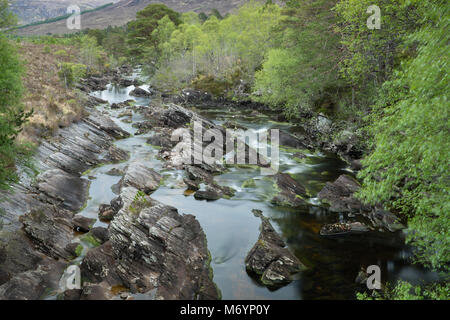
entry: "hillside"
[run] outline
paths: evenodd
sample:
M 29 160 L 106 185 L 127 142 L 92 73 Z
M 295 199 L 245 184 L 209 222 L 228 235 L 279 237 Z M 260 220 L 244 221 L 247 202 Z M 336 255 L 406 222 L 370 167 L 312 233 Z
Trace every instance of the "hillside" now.
M 97 11 L 87 13 L 82 15 L 81 24 L 82 29 L 104 29 L 110 26 L 121 26 L 134 19 L 137 12 L 141 10 L 151 3 L 163 3 L 175 10 L 181 12 L 193 11 L 198 12 L 208 12 L 215 8 L 224 14 L 241 5 L 247 0 L 232 0 L 228 1 L 216 0 L 186 0 L 182 1 L 170 0 L 162 0 L 158 1 L 148 0 L 121 0 L 113 5 Z M 55 22 L 28 27 L 17 31 L 18 35 L 33 35 L 62 34 L 75 32 L 78 30 L 68 30 L 66 26 L 66 20 L 62 20 Z M 113 1 L 103 1 L 107 3 Z M 63 9 L 62 14 L 66 13 Z M 100 5 L 100 1 L 96 1 Z
M 19 24 L 27 24 L 52 18 L 66 14 L 68 6 L 74 3 L 72 0 L 13 0 L 11 3 L 11 10 L 18 16 Z M 120 0 L 80 0 L 76 2 L 80 7 L 81 10 L 88 10 L 110 3 L 118 2 Z

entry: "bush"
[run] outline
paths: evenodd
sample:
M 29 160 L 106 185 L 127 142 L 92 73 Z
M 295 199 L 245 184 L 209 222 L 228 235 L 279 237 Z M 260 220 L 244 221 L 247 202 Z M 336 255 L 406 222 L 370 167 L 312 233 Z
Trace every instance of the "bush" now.
M 68 87 L 72 87 L 74 84 L 79 82 L 81 78 L 85 77 L 86 75 L 87 70 L 87 66 L 83 64 L 67 63 L 63 63 L 59 65 L 60 69 L 60 72 L 59 70 L 58 74 L 62 81 L 63 80 L 67 88 Z

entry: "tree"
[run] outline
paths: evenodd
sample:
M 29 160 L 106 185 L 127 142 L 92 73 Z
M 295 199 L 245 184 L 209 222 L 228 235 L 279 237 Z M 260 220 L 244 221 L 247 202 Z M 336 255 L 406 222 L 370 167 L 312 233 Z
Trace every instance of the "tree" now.
M 128 24 L 128 36 L 127 41 L 130 48 L 130 54 L 142 59 L 142 57 L 146 47 L 155 47 L 156 43 L 152 36 L 153 31 L 158 27 L 158 21 L 159 21 L 166 16 L 177 26 L 182 22 L 180 14 L 162 4 L 151 4 L 139 12 L 138 11 L 136 20 L 132 21 Z
M 286 6 L 282 12 L 283 16 L 278 29 L 278 46 L 269 52 L 261 70 L 257 73 L 254 90 L 261 93 L 260 101 L 277 106 L 284 106 L 286 114 L 291 117 L 297 116 L 301 110 L 310 110 L 317 105 L 321 104 L 324 100 L 329 100 L 329 105 L 335 104 L 339 87 L 344 85 L 339 80 L 338 66 L 340 55 L 340 48 L 339 37 L 334 33 L 333 26 L 337 19 L 331 10 L 335 4 L 337 0 L 320 0 L 316 1 L 304 0 L 295 1 L 286 1 Z
M 16 181 L 17 177 L 15 169 L 16 164 L 21 161 L 26 150 L 24 146 L 18 143 L 15 139 L 21 130 L 23 125 L 30 116 L 32 112 L 25 112 L 21 103 L 21 99 L 23 91 L 22 82 L 22 74 L 23 68 L 20 62 L 15 48 L 1 32 L 0 35 L 0 188 L 7 188 L 11 182 Z M 0 27 L 6 27 L 16 20 L 9 14 L 7 1 L 0 1 Z
M 450 16 L 450 5 L 447 1 L 435 0 L 427 2 L 416 2 L 417 9 L 424 13 L 424 26 L 407 37 L 408 41 L 418 46 L 415 57 L 404 61 L 394 73 L 391 80 L 384 83 L 373 112 L 367 120 L 369 136 L 373 136 L 371 153 L 363 160 L 365 167 L 360 174 L 364 182 L 360 196 L 366 201 L 372 203 L 386 203 L 391 209 L 408 218 L 408 241 L 416 247 L 418 260 L 433 269 L 448 272 L 450 264 L 450 239 L 448 235 L 450 228 L 450 216 L 448 160 L 450 153 L 449 124 L 450 112 L 447 95 L 450 90 L 447 71 L 449 58 L 448 47 L 448 20 Z
M 16 25 L 17 21 L 17 17 L 9 10 L 9 1 L 7 0 L 0 0 L 0 29 L 13 26 Z

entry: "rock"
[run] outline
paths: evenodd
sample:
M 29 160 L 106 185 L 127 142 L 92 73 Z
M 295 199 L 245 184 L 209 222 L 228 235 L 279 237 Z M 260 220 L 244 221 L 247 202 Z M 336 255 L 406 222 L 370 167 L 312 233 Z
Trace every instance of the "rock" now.
M 51 207 L 46 210 L 33 210 L 19 218 L 23 224 L 23 228 L 26 234 L 34 245 L 36 249 L 47 255 L 56 259 L 60 258 L 65 259 L 70 259 L 73 255 L 65 248 L 72 242 L 73 236 L 74 224 L 72 220 L 73 214 L 67 210 Z
M 221 195 L 216 191 L 212 189 L 208 189 L 204 191 L 197 191 L 194 195 L 195 199 L 200 200 L 217 200 L 221 198 Z
M 288 174 L 283 173 L 279 173 L 274 176 L 275 183 L 278 193 L 271 201 L 272 203 L 283 206 L 298 207 L 304 206 L 307 204 L 303 198 L 307 195 L 306 190 L 303 186 L 296 181 Z
M 96 221 L 95 219 L 91 219 L 86 217 L 77 215 L 72 219 L 74 226 L 74 230 L 78 232 L 85 233 L 89 232 L 91 228 Z
M 109 222 L 113 220 L 118 211 L 114 210 L 112 206 L 111 205 L 103 204 L 99 206 L 99 212 L 98 216 L 100 221 L 105 222 Z
M 144 122 L 139 122 L 133 123 L 132 127 L 135 128 L 139 129 L 138 130 L 135 134 L 136 135 L 140 135 L 148 133 L 153 127 L 152 123 L 149 121 L 142 121 Z M 150 144 L 152 144 L 151 142 Z
M 125 174 L 124 170 L 116 168 L 113 168 L 107 172 L 106 173 L 107 175 L 114 176 L 123 176 Z
M 360 159 L 356 159 L 358 160 L 352 160 L 350 166 L 351 169 L 355 171 L 359 171 L 362 170 L 363 167 Z
M 72 211 L 77 211 L 81 209 L 87 200 L 89 181 L 74 175 L 68 173 L 60 169 L 54 169 L 46 171 L 37 178 L 36 188 L 40 194 L 40 197 L 45 200 L 56 205 L 60 205 L 65 208 Z
M 101 297 L 109 299 L 112 297 L 104 297 L 105 290 L 101 288 L 111 288 L 111 286 L 122 286 L 128 289 L 132 293 L 146 293 L 155 290 L 154 299 L 217 299 L 219 294 L 210 276 L 209 258 L 205 236 L 197 220 L 191 215 L 180 215 L 175 208 L 167 206 L 150 198 L 141 199 L 142 203 L 138 205 L 134 196 L 139 191 L 132 187 L 122 187 L 120 196 L 123 203 L 123 207 L 110 225 L 109 231 L 110 235 L 109 241 L 96 248 L 89 250 L 81 265 L 82 278 L 89 282 L 90 293 L 82 295 L 93 299 Z
M 119 85 L 121 86 L 128 87 L 134 85 L 134 81 L 130 79 L 126 79 L 122 78 L 121 80 L 120 78 Z
M 108 101 L 102 99 L 97 97 L 91 96 L 89 95 L 86 102 L 85 101 L 85 106 L 87 107 L 91 107 L 91 108 L 95 107 L 99 105 L 106 104 L 108 104 Z
M 162 177 L 161 175 L 152 169 L 147 167 L 143 164 L 139 162 L 135 162 L 130 164 L 129 165 L 125 174 L 120 183 L 121 187 L 125 187 L 130 186 L 135 188 L 147 194 L 149 194 L 159 188 Z
M 349 213 L 365 211 L 369 211 L 371 210 L 370 206 L 365 206 L 357 199 L 352 196 L 354 192 L 358 191 L 360 189 L 360 185 L 355 179 L 348 175 L 342 175 L 333 183 L 327 182 L 326 186 L 319 192 L 318 197 L 321 201 L 330 205 L 330 210 L 334 212 L 349 212 Z
M 90 115 L 88 118 L 84 119 L 85 122 L 93 126 L 99 130 L 103 131 L 110 135 L 111 136 L 116 139 L 120 139 L 127 138 L 131 135 L 129 133 L 122 129 L 110 118 L 106 116 L 97 114 L 98 115 Z
M 290 134 L 283 131 L 279 131 L 279 142 L 280 146 L 284 146 L 296 149 L 308 149 L 308 148 L 307 144 L 298 138 Z
M 342 175 L 333 183 L 328 182 L 318 195 L 318 197 L 322 202 L 330 205 L 330 211 L 342 213 L 357 214 L 361 214 L 367 217 L 371 222 L 374 227 L 387 229 L 391 232 L 395 232 L 404 229 L 405 227 L 394 214 L 379 208 L 380 205 L 374 206 L 366 205 L 352 195 L 360 189 L 360 184 L 355 179 L 348 175 Z
M 96 239 L 102 244 L 108 241 L 109 239 L 109 230 L 103 227 L 96 227 L 92 229 L 91 230 L 90 232 L 95 239 Z
M 139 97 L 149 97 L 153 95 L 154 94 L 150 92 L 143 89 L 139 87 L 137 87 L 129 93 L 129 95 Z
M 118 118 L 131 117 L 133 116 L 133 112 L 131 110 L 127 110 L 122 112 L 118 115 Z
M 70 253 L 73 258 L 75 258 L 79 256 L 81 250 L 82 250 L 82 246 L 79 244 L 81 243 L 74 242 L 72 243 L 71 243 L 66 246 L 66 250 Z M 81 247 L 81 249 L 80 250 L 80 245 Z
M 155 133 L 150 137 L 147 140 L 147 144 L 163 148 L 166 150 L 170 150 L 172 148 L 176 145 L 176 142 L 172 141 L 171 140 L 171 135 L 166 132 L 161 132 L 163 133 Z
M 65 300 L 80 300 L 82 292 L 82 290 L 80 289 L 71 289 L 73 290 L 68 290 L 64 291 L 63 298 Z
M 290 252 L 285 243 L 273 228 L 269 220 L 261 215 L 262 224 L 260 228 L 260 235 L 257 242 L 249 252 L 245 260 L 246 270 L 252 275 L 256 275 L 261 283 L 270 288 L 277 288 L 286 285 L 292 281 L 294 275 L 301 271 L 306 270 L 305 266 Z
M 370 230 L 367 226 L 364 225 L 360 222 L 353 222 L 351 223 L 340 223 L 328 224 L 323 226 L 320 231 L 320 235 L 323 236 L 337 236 L 349 234 L 358 234 L 366 232 Z
M 83 287 L 82 292 L 80 300 L 90 300 L 94 301 L 105 300 L 110 300 L 114 298 L 114 297 L 111 291 L 111 287 L 106 283 L 95 284 L 87 283 L 83 285 Z
M 24 177 L 19 184 L 11 186 L 11 191 L 0 191 L 0 197 L 5 200 L 0 202 L 0 299 L 44 299 L 48 293 L 59 289 L 59 282 L 69 259 L 72 259 L 77 251 L 74 242 L 74 228 L 73 213 L 83 207 L 87 198 L 88 180 L 81 178 L 82 173 L 91 168 L 100 164 L 128 157 L 128 154 L 113 145 L 115 139 L 129 136 L 108 117 L 93 109 L 87 117 L 66 127 L 59 129 L 55 135 L 41 142 L 33 157 L 33 162 L 41 174 L 35 181 Z M 95 103 L 103 103 L 104 101 L 89 99 Z
M 15 275 L 7 282 L 0 286 L 0 300 L 35 300 L 42 299 L 46 290 L 59 290 L 59 281 L 65 269 L 65 263 L 56 261 L 52 259 L 45 259 L 37 266 L 35 270 L 29 270 Z

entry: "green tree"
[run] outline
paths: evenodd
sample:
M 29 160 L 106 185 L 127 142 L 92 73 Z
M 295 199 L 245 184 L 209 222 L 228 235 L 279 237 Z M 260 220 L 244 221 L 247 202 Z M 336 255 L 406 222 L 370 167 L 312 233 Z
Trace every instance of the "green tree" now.
M 155 47 L 156 43 L 152 36 L 153 31 L 158 27 L 158 21 L 159 21 L 166 16 L 176 25 L 178 25 L 182 22 L 180 14 L 167 7 L 166 5 L 160 4 L 151 4 L 142 10 L 138 12 L 136 20 L 132 21 L 128 24 L 128 34 L 127 41 L 130 47 L 130 54 L 141 59 L 146 48 Z
M 335 6 L 336 0 L 320 0 L 316 1 L 304 0 L 295 1 L 286 1 L 286 6 L 282 13 L 282 17 L 278 29 L 278 46 L 269 51 L 261 70 L 257 73 L 254 89 L 261 96 L 256 99 L 274 106 L 284 106 L 286 114 L 291 117 L 297 116 L 301 110 L 309 110 L 326 100 L 330 100 L 329 105 L 335 104 L 336 93 L 343 84 L 340 82 L 337 65 L 340 57 L 340 49 L 339 37 L 334 33 L 333 26 L 337 20 L 331 9 Z
M 6 188 L 17 179 L 16 165 L 25 159 L 27 148 L 23 145 L 19 144 L 15 139 L 21 130 L 23 125 L 31 114 L 31 112 L 25 112 L 21 103 L 21 99 L 23 91 L 22 82 L 22 76 L 23 68 L 19 59 L 16 49 L 1 32 L 0 34 L 0 188 Z M 8 11 L 7 1 L 0 1 L 0 26 L 5 27 L 9 26 L 15 20 Z
M 7 0 L 0 0 L 0 29 L 13 26 L 17 24 L 17 18 L 9 9 L 9 1 Z
M 449 58 L 448 47 L 448 20 L 450 16 L 450 4 L 444 1 L 416 2 L 417 9 L 425 13 L 424 26 L 418 31 L 409 36 L 408 40 L 418 46 L 416 55 L 413 59 L 405 60 L 400 68 L 394 72 L 392 79 L 384 84 L 373 113 L 369 119 L 368 133 L 374 137 L 372 145 L 373 150 L 364 160 L 365 169 L 360 174 L 364 181 L 361 196 L 367 201 L 374 203 L 379 202 L 388 203 L 392 209 L 407 216 L 409 229 L 408 240 L 418 249 L 417 256 L 419 261 L 437 270 L 448 270 L 450 259 L 450 239 L 448 235 L 450 228 L 450 216 L 448 160 L 450 153 L 449 124 L 450 112 L 447 94 L 450 90 L 449 80 L 447 71 Z

